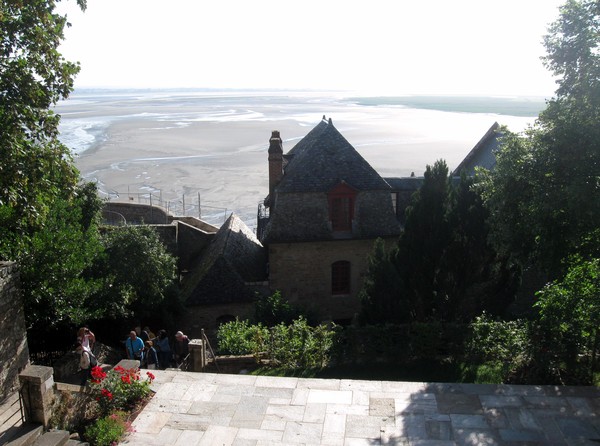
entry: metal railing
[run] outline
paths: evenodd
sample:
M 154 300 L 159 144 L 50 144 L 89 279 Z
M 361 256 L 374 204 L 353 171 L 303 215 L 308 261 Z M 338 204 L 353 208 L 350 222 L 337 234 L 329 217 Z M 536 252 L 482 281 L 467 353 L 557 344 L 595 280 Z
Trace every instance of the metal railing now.
M 194 194 L 182 194 L 178 197 L 169 199 L 164 198 L 161 190 L 157 189 L 141 192 L 133 192 L 128 188 L 127 192 L 122 192 L 111 189 L 99 189 L 98 192 L 101 198 L 105 198 L 108 202 L 134 203 L 160 207 L 165 210 L 168 214 L 176 216 L 191 216 L 208 221 L 220 221 L 224 222 L 227 218 L 228 208 L 220 206 L 215 206 L 208 204 L 202 202 L 200 193 Z

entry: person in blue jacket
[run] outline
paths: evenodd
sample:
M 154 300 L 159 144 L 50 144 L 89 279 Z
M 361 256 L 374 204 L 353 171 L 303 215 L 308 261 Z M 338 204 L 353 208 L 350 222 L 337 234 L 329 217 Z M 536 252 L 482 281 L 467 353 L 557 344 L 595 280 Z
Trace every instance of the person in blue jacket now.
M 143 360 L 144 350 L 144 343 L 141 338 L 137 337 L 136 333 L 133 329 L 129 334 L 129 338 L 125 342 L 126 350 L 128 359 L 138 360 L 141 364 Z

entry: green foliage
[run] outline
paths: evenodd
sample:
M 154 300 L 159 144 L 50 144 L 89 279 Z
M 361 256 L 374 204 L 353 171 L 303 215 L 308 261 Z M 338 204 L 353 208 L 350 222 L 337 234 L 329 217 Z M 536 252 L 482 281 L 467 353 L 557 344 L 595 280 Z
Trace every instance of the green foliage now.
M 385 247 L 385 242 L 381 239 L 377 239 L 374 244 L 373 251 L 368 260 L 367 270 L 362 288 L 359 293 L 362 306 L 360 319 L 363 324 L 380 323 L 388 323 L 396 321 L 410 320 L 410 303 L 406 300 L 407 294 L 404 288 L 404 283 L 394 262 L 397 250 L 393 248 L 387 251 Z
M 272 338 L 269 350 L 269 355 L 275 362 L 280 367 L 291 370 L 300 369 L 323 368 L 328 364 L 330 351 L 334 343 L 335 331 L 324 325 L 320 325 L 316 327 L 311 327 L 307 322 L 305 318 L 301 317 L 293 321 L 290 325 L 280 324 L 272 328 L 271 333 Z
M 102 286 L 101 280 L 91 278 L 91 272 L 94 260 L 102 250 L 96 222 L 100 204 L 96 197 L 96 189 L 92 183 L 78 188 L 72 199 L 56 199 L 49 208 L 43 227 L 6 248 L 19 260 L 21 271 L 21 280 L 28 326 L 35 328 L 46 328 L 68 323 L 80 324 L 85 321 L 101 315 L 89 307 Z
M 556 97 L 550 100 L 534 125 L 521 136 L 507 132 L 497 156 L 495 171 L 484 173 L 482 183 L 486 206 L 490 209 L 493 239 L 497 248 L 508 255 L 512 255 L 525 265 L 534 265 L 547 273 L 551 279 L 560 277 L 565 273 L 563 260 L 576 252 L 586 236 L 600 227 L 600 129 L 597 124 L 600 119 L 600 72 L 599 39 L 600 19 L 598 2 L 590 0 L 568 0 L 561 10 L 560 18 L 550 27 L 544 42 L 547 50 L 546 65 L 558 77 Z M 593 255 L 598 255 L 598 244 Z
M 561 280 L 550 283 L 537 293 L 540 325 L 541 330 L 536 359 L 548 361 L 548 368 L 559 371 L 562 381 L 576 383 L 582 382 L 590 385 L 593 381 L 593 376 L 597 369 L 597 356 L 600 345 L 600 259 L 585 261 L 576 256 L 572 261 L 565 277 Z
M 104 372 L 101 367 L 96 366 L 92 368 L 91 392 L 98 405 L 101 415 L 105 416 L 116 411 L 124 410 L 129 411 L 133 409 L 151 394 L 150 385 L 155 377 L 150 371 L 146 372 L 147 379 L 141 378 L 139 369 L 128 369 L 118 366 L 108 372 Z
M 500 257 L 488 242 L 487 212 L 480 196 L 473 188 L 473 180 L 463 174 L 457 184 L 451 183 L 445 162 L 439 161 L 432 166 L 427 166 L 423 186 L 415 194 L 407 211 L 406 225 L 396 247 L 386 251 L 382 241 L 375 242 L 373 254 L 369 258 L 368 269 L 360 295 L 362 302 L 361 322 L 370 324 L 385 323 L 402 323 L 414 321 L 468 321 L 485 310 L 495 314 L 501 314 L 513 298 L 518 270 L 510 266 L 507 257 Z
M 127 413 L 119 411 L 98 419 L 92 424 L 86 428 L 84 436 L 86 441 L 92 446 L 113 446 L 120 443 L 127 433 L 132 431 L 131 423 L 129 422 Z
M 260 324 L 253 325 L 246 321 L 233 321 L 220 326 L 217 333 L 219 353 L 237 355 L 252 354 L 256 356 L 265 353 L 271 361 L 271 366 L 278 367 L 285 370 L 295 370 L 317 368 L 322 368 L 328 363 L 330 352 L 334 344 L 336 329 L 321 325 L 312 328 L 304 317 L 300 317 L 288 325 L 281 323 L 269 329 Z
M 176 293 L 176 262 L 174 257 L 168 253 L 161 242 L 155 229 L 146 225 L 109 228 L 102 237 L 104 255 L 96 259 L 95 270 L 96 277 L 101 278 L 105 285 L 96 300 L 90 303 L 95 310 L 109 317 L 119 317 L 132 312 L 141 317 L 151 314 L 169 297 L 170 293 Z
M 492 320 L 488 315 L 484 313 L 473 321 L 470 325 L 471 336 L 468 341 L 466 350 L 470 357 L 477 361 L 482 361 L 497 360 L 503 362 L 509 362 L 519 356 L 523 357 L 526 353 L 529 347 L 529 333 L 527 321 L 522 320 L 506 321 Z
M 280 291 L 276 291 L 271 296 L 260 296 L 255 304 L 255 321 L 260 324 L 266 325 L 267 327 L 271 327 L 281 323 L 289 324 L 295 319 L 302 315 L 302 311 L 291 304 L 281 295 Z
M 0 235 L 1 245 L 24 233 L 31 234 L 44 225 L 46 217 L 57 199 L 69 199 L 78 181 L 78 173 L 74 166 L 69 149 L 58 141 L 59 116 L 49 109 L 59 100 L 67 98 L 73 87 L 73 77 L 79 70 L 78 65 L 64 60 L 57 49 L 64 36 L 64 28 L 68 25 L 65 17 L 55 13 L 56 1 L 36 1 L 20 2 L 7 0 L 2 2 L 0 17 L 0 158 L 0 225 L 4 229 Z M 85 10 L 85 0 L 78 0 L 79 6 Z
M 517 371 L 528 365 L 530 361 L 531 339 L 531 325 L 525 320 L 505 321 L 493 320 L 485 313 L 473 320 L 469 328 L 470 336 L 465 345 L 466 356 L 471 363 L 477 365 L 477 373 L 475 378 L 476 382 L 508 382 Z
M 247 321 L 241 321 L 237 320 L 220 325 L 217 332 L 218 348 L 219 354 L 226 355 L 241 355 L 252 354 L 256 356 L 260 353 L 267 350 L 267 344 L 270 337 L 268 328 L 259 323 L 254 326 Z

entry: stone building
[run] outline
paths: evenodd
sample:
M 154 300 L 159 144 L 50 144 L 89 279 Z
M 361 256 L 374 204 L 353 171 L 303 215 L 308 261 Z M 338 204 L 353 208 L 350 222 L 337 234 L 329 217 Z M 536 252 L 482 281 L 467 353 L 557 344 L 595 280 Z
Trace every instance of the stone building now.
M 289 301 L 306 308 L 323 320 L 349 322 L 360 310 L 359 293 L 367 266 L 367 258 L 377 237 L 395 241 L 402 229 L 396 217 L 390 186 L 337 130 L 330 119 L 324 119 L 288 152 L 284 154 L 280 134 L 276 130 L 272 134 L 268 151 L 269 173 L 269 193 L 259 214 L 257 233 L 260 241 L 267 248 L 269 267 L 269 284 L 271 291 L 279 290 Z
M 231 321 L 238 317 L 242 320 L 253 317 L 255 293 L 268 294 L 265 250 L 251 230 L 233 213 L 213 237 L 209 243 L 189 266 L 189 273 L 182 278 L 181 289 L 186 308 L 185 320 L 179 321 L 191 337 L 199 337 L 201 328 L 213 333 L 220 323 Z
M 367 267 L 367 260 L 376 238 L 383 238 L 388 246 L 394 245 L 404 223 L 404 213 L 413 193 L 423 184 L 423 177 L 382 178 L 328 120 L 324 118 L 286 154 L 279 131 L 273 131 L 269 142 L 268 157 L 269 192 L 259 210 L 256 235 L 233 213 L 219 230 L 197 219 L 164 215 L 138 205 L 132 211 L 131 204 L 111 207 L 112 214 L 124 215 L 128 220 L 141 220 L 154 223 L 167 247 L 178 257 L 181 276 L 181 289 L 186 308 L 185 320 L 180 321 L 181 327 L 194 337 L 198 337 L 202 328 L 212 335 L 219 324 L 236 318 L 245 319 L 253 317 L 256 294 L 267 295 L 279 290 L 289 301 L 309 310 L 320 319 L 348 323 L 360 310 L 359 294 Z M 463 167 L 471 175 L 475 165 L 493 166 L 495 160 L 492 152 L 498 145 L 498 124 L 494 124 L 455 171 L 455 176 Z

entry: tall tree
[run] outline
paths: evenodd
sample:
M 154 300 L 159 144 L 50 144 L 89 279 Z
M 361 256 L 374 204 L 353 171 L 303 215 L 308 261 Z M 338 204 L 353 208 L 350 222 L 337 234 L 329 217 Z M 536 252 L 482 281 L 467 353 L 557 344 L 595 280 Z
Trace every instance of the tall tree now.
M 70 150 L 58 141 L 59 116 L 50 109 L 58 100 L 66 98 L 73 88 L 73 77 L 80 70 L 77 64 L 66 61 L 58 51 L 67 23 L 66 17 L 55 12 L 56 2 L 52 0 L 34 0 L 30 1 L 2 0 L 0 6 L 0 225 L 4 229 L 0 235 L 0 258 L 12 256 L 7 246 L 18 232 L 19 236 L 30 234 L 42 225 L 55 199 L 69 197 L 73 192 L 78 180 L 78 174 L 72 162 Z M 78 0 L 79 6 L 85 10 L 86 0 Z
M 376 239 L 373 250 L 368 259 L 368 267 L 360 294 L 362 308 L 360 318 L 362 324 L 394 323 L 405 322 L 411 320 L 411 303 L 407 300 L 408 294 L 405 288 L 403 279 L 400 275 L 396 263 L 397 247 L 395 246 L 387 250 L 383 239 Z
M 468 321 L 485 311 L 495 315 L 502 314 L 514 296 L 516 271 L 510 268 L 507 259 L 499 256 L 488 241 L 487 211 L 484 207 L 481 196 L 472 188 L 474 180 L 463 174 L 459 180 L 450 178 L 445 161 L 438 161 L 432 166 L 427 166 L 422 187 L 413 197 L 407 212 L 406 224 L 396 246 L 388 251 L 384 249 L 383 242 L 378 241 L 369 260 L 369 266 L 361 292 L 363 321 L 369 323 L 439 320 L 444 321 Z
M 410 205 L 407 209 L 405 229 L 399 240 L 396 264 L 410 294 L 409 300 L 412 304 L 413 317 L 418 320 L 424 320 L 432 317 L 437 318 L 447 296 L 441 287 L 439 261 L 449 240 L 449 228 L 447 218 L 449 199 L 449 178 L 447 164 L 442 160 L 438 160 L 431 166 L 427 166 L 424 175 L 424 183 L 414 196 Z
M 553 278 L 560 277 L 564 270 L 563 259 L 577 251 L 590 233 L 600 228 L 600 112 L 600 4 L 594 0 L 569 0 L 561 7 L 559 19 L 550 26 L 548 35 L 544 39 L 547 55 L 544 59 L 545 64 L 558 78 L 556 96 L 550 100 L 534 125 L 521 135 L 507 133 L 497 157 L 498 162 L 494 171 L 483 174 L 484 197 L 491 214 L 494 241 L 498 249 L 515 257 L 526 265 L 535 264 Z

